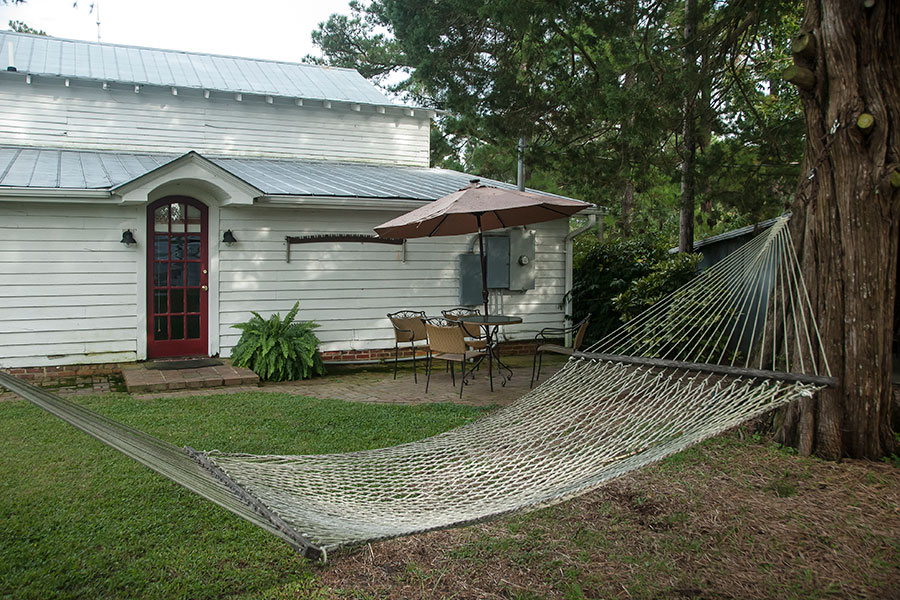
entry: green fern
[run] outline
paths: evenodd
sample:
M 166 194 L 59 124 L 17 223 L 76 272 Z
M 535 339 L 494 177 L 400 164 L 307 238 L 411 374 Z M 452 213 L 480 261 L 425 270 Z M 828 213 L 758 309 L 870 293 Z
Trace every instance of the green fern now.
M 319 325 L 311 321 L 294 321 L 299 309 L 299 302 L 282 318 L 277 312 L 265 320 L 258 312 L 252 312 L 252 318 L 246 322 L 232 326 L 243 331 L 241 337 L 232 351 L 232 365 L 251 368 L 263 381 L 280 381 L 305 379 L 325 373 L 324 365 L 317 348 L 320 342 L 313 332 Z

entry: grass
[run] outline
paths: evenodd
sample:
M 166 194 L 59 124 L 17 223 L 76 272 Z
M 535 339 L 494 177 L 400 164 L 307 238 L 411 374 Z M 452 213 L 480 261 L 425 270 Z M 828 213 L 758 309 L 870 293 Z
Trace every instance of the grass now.
M 0 597 L 24 598 L 258 598 L 297 597 L 297 590 L 311 589 L 316 567 L 301 559 L 281 541 L 183 489 L 23 401 L 0 402 L 0 524 Z M 396 406 L 355 404 L 270 393 L 254 393 L 140 401 L 123 394 L 78 399 L 85 406 L 178 445 L 252 453 L 313 453 L 361 450 L 419 439 L 473 420 L 485 410 L 451 405 Z
M 429 533 L 334 553 L 325 567 L 302 560 L 283 542 L 182 489 L 21 400 L 0 403 L 0 598 L 362 598 L 560 598 L 893 598 L 900 589 L 900 468 L 888 462 L 845 461 L 839 464 L 801 457 L 761 436 L 727 433 L 612 482 L 574 501 L 476 526 Z M 255 453 L 315 453 L 366 449 L 421 438 L 478 418 L 486 409 L 449 405 L 395 406 L 314 400 L 276 392 L 141 400 L 122 394 L 77 399 L 90 408 L 179 445 Z

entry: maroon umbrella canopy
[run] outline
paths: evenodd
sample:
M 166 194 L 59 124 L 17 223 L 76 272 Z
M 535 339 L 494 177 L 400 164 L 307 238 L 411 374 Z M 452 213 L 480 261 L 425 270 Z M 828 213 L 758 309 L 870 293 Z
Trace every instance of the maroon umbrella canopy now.
M 470 184 L 450 194 L 374 228 L 377 234 L 382 238 L 401 239 L 478 233 L 481 258 L 484 315 L 488 315 L 488 296 L 486 266 L 482 232 L 495 229 L 536 223 L 568 217 L 589 206 L 586 202 L 524 191 L 504 189 L 484 185 L 473 179 Z
M 567 217 L 589 206 L 585 202 L 530 192 L 505 189 L 484 185 L 475 180 L 459 190 L 374 228 L 380 237 L 398 239 L 465 234 L 536 223 Z

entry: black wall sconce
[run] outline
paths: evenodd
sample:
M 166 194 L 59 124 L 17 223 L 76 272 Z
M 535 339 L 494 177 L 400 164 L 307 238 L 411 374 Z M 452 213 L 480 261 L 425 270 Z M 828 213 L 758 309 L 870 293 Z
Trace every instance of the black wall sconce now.
M 124 230 L 120 242 L 126 246 L 130 247 L 137 244 L 137 242 L 131 230 Z
M 227 245 L 231 245 L 237 242 L 237 241 L 233 234 L 232 230 L 226 230 L 223 235 L 222 241 Z

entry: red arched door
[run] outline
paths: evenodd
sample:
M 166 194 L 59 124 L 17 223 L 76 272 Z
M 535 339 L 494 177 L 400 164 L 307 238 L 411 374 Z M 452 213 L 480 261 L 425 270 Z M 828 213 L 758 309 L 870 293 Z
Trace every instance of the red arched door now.
M 148 245 L 148 358 L 192 356 L 208 356 L 208 208 L 194 198 L 171 196 L 152 203 L 148 209 L 148 230 L 150 239 Z

